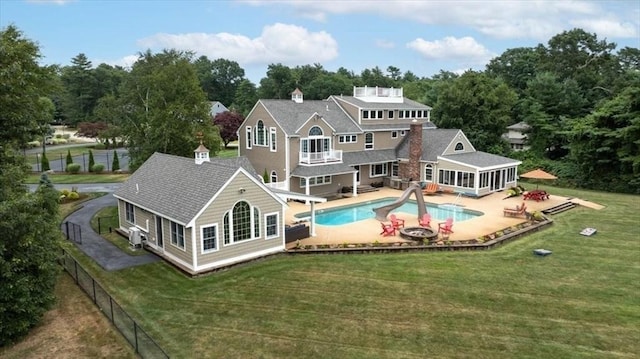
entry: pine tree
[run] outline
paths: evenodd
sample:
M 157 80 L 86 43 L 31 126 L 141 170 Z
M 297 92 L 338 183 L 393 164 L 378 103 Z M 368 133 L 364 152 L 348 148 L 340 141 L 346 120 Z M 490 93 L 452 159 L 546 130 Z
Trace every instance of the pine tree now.
M 114 172 L 120 170 L 120 167 L 118 155 L 115 149 L 113 152 L 112 171 Z
M 46 153 L 43 152 L 41 159 L 41 167 L 43 172 L 49 171 L 50 170 L 50 166 L 49 161 L 46 156 Z
M 66 165 L 65 169 L 71 164 L 73 164 L 73 160 L 69 149 L 66 157 Z
M 93 172 L 93 167 L 95 163 L 95 162 L 92 150 L 89 150 L 89 172 Z

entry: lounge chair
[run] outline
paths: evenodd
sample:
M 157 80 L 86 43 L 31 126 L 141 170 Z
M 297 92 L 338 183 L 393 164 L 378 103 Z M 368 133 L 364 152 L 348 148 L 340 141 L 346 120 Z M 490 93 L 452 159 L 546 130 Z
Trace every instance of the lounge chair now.
M 418 219 L 419 225 L 419 226 L 424 227 L 431 227 L 430 223 L 431 219 L 431 215 L 429 213 L 425 213 L 422 217 Z
M 449 217 L 450 218 L 447 218 L 445 222 L 440 222 L 438 225 L 438 233 L 442 233 L 442 235 L 448 235 L 452 233 L 454 233 L 452 229 L 453 225 L 453 218 Z
M 396 228 L 391 224 L 386 224 L 381 222 L 382 230 L 382 231 L 380 234 L 384 236 L 391 236 L 391 235 L 395 236 L 396 234 Z
M 397 218 L 395 214 L 391 214 L 390 217 L 391 222 L 393 226 L 397 229 L 404 227 L 405 223 L 405 220 L 403 219 Z
M 526 216 L 526 204 L 523 202 L 521 206 L 516 206 L 516 208 L 512 208 L 506 207 L 503 210 L 503 215 L 506 216 L 516 217 L 521 216 Z
M 437 184 L 432 182 L 433 183 L 429 183 L 423 191 L 423 194 L 426 195 L 435 195 L 438 191 L 439 189 Z

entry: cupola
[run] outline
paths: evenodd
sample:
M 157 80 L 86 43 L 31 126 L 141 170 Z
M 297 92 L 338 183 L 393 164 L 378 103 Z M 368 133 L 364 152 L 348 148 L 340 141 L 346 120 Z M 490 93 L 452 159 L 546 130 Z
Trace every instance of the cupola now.
M 292 98 L 292 102 L 293 101 L 297 103 L 302 103 L 303 101 L 303 95 L 302 91 L 298 88 L 296 88 L 291 94 Z
M 200 140 L 200 144 L 197 149 L 194 150 L 195 158 L 195 162 L 198 166 L 204 162 L 210 162 L 209 153 L 209 149 L 208 149 L 203 145 L 202 140 Z

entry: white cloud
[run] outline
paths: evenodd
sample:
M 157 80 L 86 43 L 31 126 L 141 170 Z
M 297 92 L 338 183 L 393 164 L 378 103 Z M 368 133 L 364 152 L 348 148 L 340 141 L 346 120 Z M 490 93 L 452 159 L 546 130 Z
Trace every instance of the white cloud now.
M 450 37 L 446 37 L 441 40 L 429 41 L 419 38 L 407 43 L 407 47 L 416 51 L 426 58 L 431 59 L 451 59 L 464 60 L 470 63 L 484 63 L 494 56 L 490 51 L 471 37 L 464 37 L 460 38 Z
M 586 31 L 595 33 L 600 37 L 609 38 L 614 37 L 625 38 L 629 38 L 638 36 L 638 26 L 630 23 L 622 23 L 614 19 L 584 19 L 578 20 L 571 21 L 571 24 L 576 27 L 580 27 Z
M 120 66 L 126 69 L 130 69 L 133 65 L 139 58 L 139 55 L 128 55 L 121 58 L 113 60 L 93 59 L 91 61 L 94 66 L 103 63 L 113 66 Z
M 260 36 L 253 39 L 240 34 L 220 33 L 210 34 L 204 33 L 171 34 L 161 33 L 145 38 L 138 41 L 139 46 L 152 49 L 169 48 L 194 51 L 199 55 L 205 55 L 211 59 L 224 58 L 236 61 L 241 65 L 258 64 L 281 63 L 288 65 L 296 65 L 334 60 L 338 55 L 338 45 L 331 35 L 324 31 L 316 32 L 311 32 L 300 26 L 277 23 L 276 24 L 264 27 Z
M 291 9 L 295 14 L 320 21 L 326 21 L 327 14 L 376 14 L 383 18 L 388 17 L 432 25 L 465 26 L 489 36 L 499 38 L 530 38 L 543 41 L 565 30 L 571 30 L 566 25 L 583 26 L 603 37 L 629 37 L 638 36 L 638 21 L 633 19 L 631 23 L 622 20 L 628 13 L 637 9 L 637 5 L 634 1 L 618 2 L 600 2 L 576 0 L 564 1 L 543 0 L 517 1 L 495 1 L 459 0 L 454 2 L 405 0 L 387 1 L 372 0 L 366 1 L 341 1 L 254 0 L 240 2 L 255 6 L 285 6 Z M 607 12 L 609 8 L 616 9 L 616 13 Z

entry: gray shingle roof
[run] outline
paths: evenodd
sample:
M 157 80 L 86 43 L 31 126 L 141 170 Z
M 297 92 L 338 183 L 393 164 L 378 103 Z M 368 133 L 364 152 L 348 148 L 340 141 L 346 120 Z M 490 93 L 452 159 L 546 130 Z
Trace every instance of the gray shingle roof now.
M 339 101 L 343 101 L 363 109 L 401 109 L 405 110 L 410 109 L 432 109 L 431 107 L 407 98 L 403 98 L 403 102 L 399 103 L 375 102 L 366 102 L 352 96 L 331 96 Z
M 280 100 L 264 99 L 260 101 L 271 114 L 287 135 L 297 135 L 296 130 L 309 120 L 314 113 L 318 113 L 337 133 L 361 133 L 362 131 L 358 126 L 334 101 L 314 100 L 305 100 L 301 103 L 297 103 L 291 100 Z
M 221 188 L 240 167 L 246 169 L 249 173 L 257 178 L 258 176 L 249 161 L 244 157 L 227 158 L 223 159 L 214 158 L 197 166 L 194 159 L 159 153 L 156 152 L 123 183 L 114 195 L 136 205 L 157 213 L 184 224 L 189 222 Z
M 521 161 L 501 156 L 480 151 L 475 151 L 477 152 L 454 154 L 452 155 L 442 156 L 444 159 L 453 161 L 477 168 L 484 168 L 498 166 L 503 166 L 511 164 L 515 165 L 521 163 Z
M 453 140 L 460 130 L 456 129 L 423 129 L 422 134 L 422 161 L 430 161 L 434 162 L 437 161 L 437 157 L 443 154 L 446 148 Z M 407 135 L 399 145 L 397 149 L 397 154 L 398 158 L 409 159 L 409 135 Z

